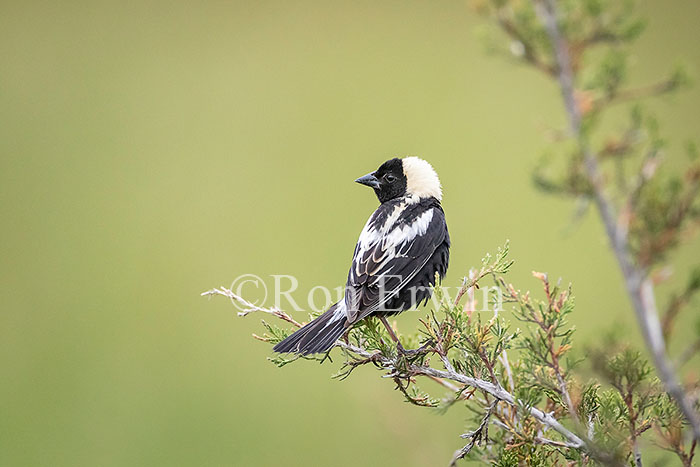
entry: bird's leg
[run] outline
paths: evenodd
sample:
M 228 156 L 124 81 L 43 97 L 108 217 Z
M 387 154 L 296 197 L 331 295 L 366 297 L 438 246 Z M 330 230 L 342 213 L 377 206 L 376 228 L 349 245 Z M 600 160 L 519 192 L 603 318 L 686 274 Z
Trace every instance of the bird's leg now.
M 349 335 L 351 328 L 348 328 L 343 334 L 341 337 L 341 339 L 346 343 L 344 344 L 349 344 Z
M 424 353 L 432 344 L 431 340 L 424 345 L 417 349 L 412 349 L 408 350 L 403 347 L 395 333 L 392 327 L 389 323 L 386 318 L 382 316 L 383 317 L 379 317 L 380 320 L 384 325 L 393 341 L 397 344 L 397 347 L 399 354 L 410 356 Z
M 396 335 L 392 327 L 384 316 L 380 316 L 379 318 L 387 330 L 391 338 L 397 345 L 398 350 L 401 354 L 405 353 L 405 350 L 400 342 L 400 341 Z

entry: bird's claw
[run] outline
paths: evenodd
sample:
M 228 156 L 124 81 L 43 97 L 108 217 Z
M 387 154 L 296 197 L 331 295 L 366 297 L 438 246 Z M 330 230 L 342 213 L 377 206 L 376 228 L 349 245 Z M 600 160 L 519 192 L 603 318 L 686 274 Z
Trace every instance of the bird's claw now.
M 427 352 L 431 346 L 432 342 L 428 342 L 416 349 L 405 349 L 401 343 L 397 341 L 397 351 L 400 356 L 405 356 L 410 357 L 422 354 Z

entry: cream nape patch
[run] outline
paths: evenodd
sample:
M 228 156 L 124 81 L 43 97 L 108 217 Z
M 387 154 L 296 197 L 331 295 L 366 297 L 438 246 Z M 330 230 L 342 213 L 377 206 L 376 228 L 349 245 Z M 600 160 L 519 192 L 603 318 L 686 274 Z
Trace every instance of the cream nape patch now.
M 442 191 L 439 179 L 433 167 L 426 161 L 417 157 L 412 156 L 402 159 L 403 170 L 407 180 L 407 193 L 418 199 L 422 198 L 433 197 L 440 201 L 442 198 Z

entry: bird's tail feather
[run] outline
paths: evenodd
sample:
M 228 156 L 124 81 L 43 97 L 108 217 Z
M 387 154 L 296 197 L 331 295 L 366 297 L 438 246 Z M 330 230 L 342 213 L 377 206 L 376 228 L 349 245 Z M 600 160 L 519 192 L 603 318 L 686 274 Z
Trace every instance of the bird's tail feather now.
M 344 301 L 342 300 L 332 306 L 324 313 L 289 336 L 285 339 L 274 346 L 273 351 L 281 353 L 297 353 L 302 355 L 306 355 L 326 352 L 330 349 L 347 328 L 346 325 L 347 321 L 345 311 L 341 309 L 344 305 Z

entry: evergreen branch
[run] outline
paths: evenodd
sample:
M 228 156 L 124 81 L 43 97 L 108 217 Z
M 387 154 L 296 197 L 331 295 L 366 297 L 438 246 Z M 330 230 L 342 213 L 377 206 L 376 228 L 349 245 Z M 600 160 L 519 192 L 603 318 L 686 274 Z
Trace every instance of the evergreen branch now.
M 498 247 L 495 257 L 492 262 L 490 253 L 482 259 L 482 265 L 480 269 L 471 271 L 469 277 L 465 277 L 452 305 L 457 306 L 460 302 L 462 297 L 474 287 L 478 288 L 478 282 L 488 275 L 501 274 L 505 274 L 510 268 L 515 261 L 507 259 L 509 251 L 509 241 L 506 241 L 503 247 Z
M 678 89 L 680 82 L 672 76 L 671 78 L 654 83 L 634 88 L 616 90 L 611 94 L 595 99 L 593 103 L 593 108 L 600 109 L 603 107 L 637 100 L 647 98 L 660 96 L 669 93 Z
M 664 340 L 655 300 L 653 286 L 645 271 L 635 266 L 631 257 L 627 236 L 617 226 L 615 208 L 605 193 L 603 179 L 596 155 L 591 151 L 582 129 L 582 117 L 575 98 L 574 79 L 567 44 L 559 29 L 557 7 L 554 0 L 534 0 L 536 11 L 551 41 L 558 70 L 557 78 L 569 120 L 571 130 L 577 140 L 584 157 L 584 166 L 593 190 L 594 199 L 622 274 L 645 341 L 651 353 L 659 376 L 668 392 L 676 401 L 693 430 L 693 435 L 696 440 L 700 439 L 700 421 L 692 403 L 679 383 L 665 351 L 666 346 Z
M 551 413 L 547 413 L 533 406 L 528 407 L 499 385 L 485 380 L 468 376 L 457 371 L 446 356 L 440 356 L 445 370 L 436 369 L 426 365 L 408 363 L 400 356 L 388 356 L 378 352 L 371 352 L 362 347 L 339 340 L 335 345 L 353 355 L 353 360 L 346 364 L 352 367 L 342 376 L 347 376 L 354 368 L 368 363 L 372 363 L 387 371 L 393 379 L 400 378 L 405 379 L 417 376 L 422 376 L 447 382 L 451 381 L 480 390 L 492 396 L 498 401 L 502 401 L 511 406 L 525 406 L 531 416 L 544 425 L 562 435 L 567 441 L 567 447 L 582 450 L 592 455 L 596 453 L 594 449 L 575 434 L 563 426 Z M 202 294 L 207 296 L 220 295 L 245 304 L 249 309 L 237 314 L 243 317 L 253 312 L 257 312 L 269 314 L 300 327 L 299 323 L 295 321 L 284 312 L 280 310 L 256 306 L 252 304 L 228 289 L 222 287 L 217 289 L 213 289 Z
M 483 418 L 479 426 L 476 430 L 461 435 L 462 438 L 468 438 L 470 439 L 469 443 L 462 448 L 456 451 L 450 464 L 451 467 L 456 466 L 458 460 L 462 459 L 472 450 L 476 443 L 484 443 L 488 442 L 488 426 L 491 415 L 499 400 L 495 400 L 486 410 Z
M 545 74 L 549 76 L 554 76 L 556 71 L 552 66 L 544 61 L 535 50 L 535 49 L 525 37 L 514 23 L 502 14 L 497 14 L 497 20 L 499 25 L 506 34 L 513 40 L 522 45 L 522 58 L 537 69 Z
M 293 319 L 290 315 L 276 308 L 270 308 L 260 307 L 248 301 L 242 297 L 236 294 L 231 290 L 223 287 L 211 289 L 200 294 L 200 296 L 206 296 L 210 297 L 214 295 L 221 295 L 229 298 L 233 302 L 237 302 L 246 307 L 243 311 L 238 312 L 238 316 L 243 317 L 253 312 L 257 312 L 268 313 L 293 325 L 298 328 L 302 326 L 302 324 Z
M 489 394 L 498 400 L 503 401 L 512 406 L 517 406 L 516 399 L 507 391 L 487 381 L 470 377 L 459 373 L 452 369 L 444 371 L 425 366 L 414 366 L 410 368 L 414 374 L 419 375 L 430 376 L 455 381 L 468 386 L 475 387 Z M 544 425 L 556 431 L 569 441 L 573 448 L 580 449 L 589 452 L 591 449 L 583 440 L 563 426 L 550 413 L 546 413 L 535 407 L 530 407 L 529 412 L 534 418 Z
M 662 324 L 663 334 L 666 339 L 668 339 L 672 332 L 674 323 L 683 307 L 688 305 L 693 297 L 700 289 L 700 269 L 695 269 L 693 273 L 692 279 L 683 291 L 682 293 L 673 296 L 662 318 Z
M 675 364 L 675 368 L 680 368 L 692 358 L 696 353 L 700 352 L 700 339 L 697 339 L 688 345 L 678 358 Z

